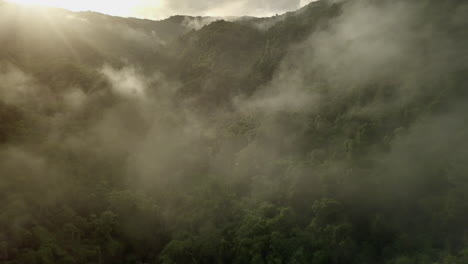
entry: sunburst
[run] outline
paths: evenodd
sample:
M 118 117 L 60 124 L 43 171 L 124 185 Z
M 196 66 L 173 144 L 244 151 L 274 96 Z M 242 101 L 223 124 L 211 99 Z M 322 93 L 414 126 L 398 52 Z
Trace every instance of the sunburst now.
M 81 0 L 7 0 L 9 1 L 32 6 L 38 6 L 38 5 L 55 7 L 67 9 L 73 11 L 93 11 L 119 16 L 138 16 L 138 11 L 145 7 L 146 5 L 151 4 L 151 6 L 155 6 L 160 1 L 156 0 L 115 0 L 111 1 Z

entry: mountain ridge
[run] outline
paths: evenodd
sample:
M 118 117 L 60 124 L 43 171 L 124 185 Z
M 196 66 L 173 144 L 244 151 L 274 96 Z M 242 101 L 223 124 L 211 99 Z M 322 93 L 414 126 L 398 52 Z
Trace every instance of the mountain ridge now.
M 368 0 L 327 1 L 321 0 L 296 11 L 269 18 L 214 18 L 177 16 L 161 21 L 114 17 L 91 12 L 74 13 L 64 10 L 48 10 L 0 5 L 0 262 L 7 264 L 205 263 L 424 264 L 468 264 L 468 117 L 468 49 L 468 2 L 457 0 L 438 1 Z

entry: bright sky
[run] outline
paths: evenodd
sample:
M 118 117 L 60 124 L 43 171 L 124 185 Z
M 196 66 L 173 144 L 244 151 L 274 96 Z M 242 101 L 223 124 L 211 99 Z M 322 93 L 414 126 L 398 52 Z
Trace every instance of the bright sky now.
M 313 0 L 9 0 L 11 1 L 26 4 L 34 4 L 45 5 L 64 8 L 74 11 L 85 11 L 89 10 L 119 16 L 129 16 L 153 19 L 163 19 L 169 16 L 178 14 L 187 15 L 218 16 L 240 16 L 244 15 L 255 16 L 267 16 L 297 9 Z

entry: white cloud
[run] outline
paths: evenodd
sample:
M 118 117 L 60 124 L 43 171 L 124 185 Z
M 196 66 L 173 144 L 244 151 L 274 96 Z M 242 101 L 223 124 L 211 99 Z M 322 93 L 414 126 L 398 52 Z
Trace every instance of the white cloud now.
M 161 0 L 157 1 L 151 0 L 141 0 L 134 12 L 138 16 L 153 18 L 162 18 L 173 15 L 178 14 L 209 16 L 242 16 L 246 15 L 251 16 L 266 16 L 287 11 L 295 10 L 300 7 L 301 1 L 299 0 L 213 0 Z

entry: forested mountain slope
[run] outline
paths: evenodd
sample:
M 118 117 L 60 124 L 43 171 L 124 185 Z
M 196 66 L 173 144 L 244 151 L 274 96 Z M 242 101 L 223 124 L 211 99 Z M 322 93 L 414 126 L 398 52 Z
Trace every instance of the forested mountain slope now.
M 457 264 L 468 263 L 468 118 L 466 114 L 468 99 L 468 4 L 464 1 L 320 0 L 293 12 L 269 18 L 216 18 L 177 16 L 160 21 L 113 17 L 96 13 L 21 6 L 0 1 L 0 263 L 256 263 Z

